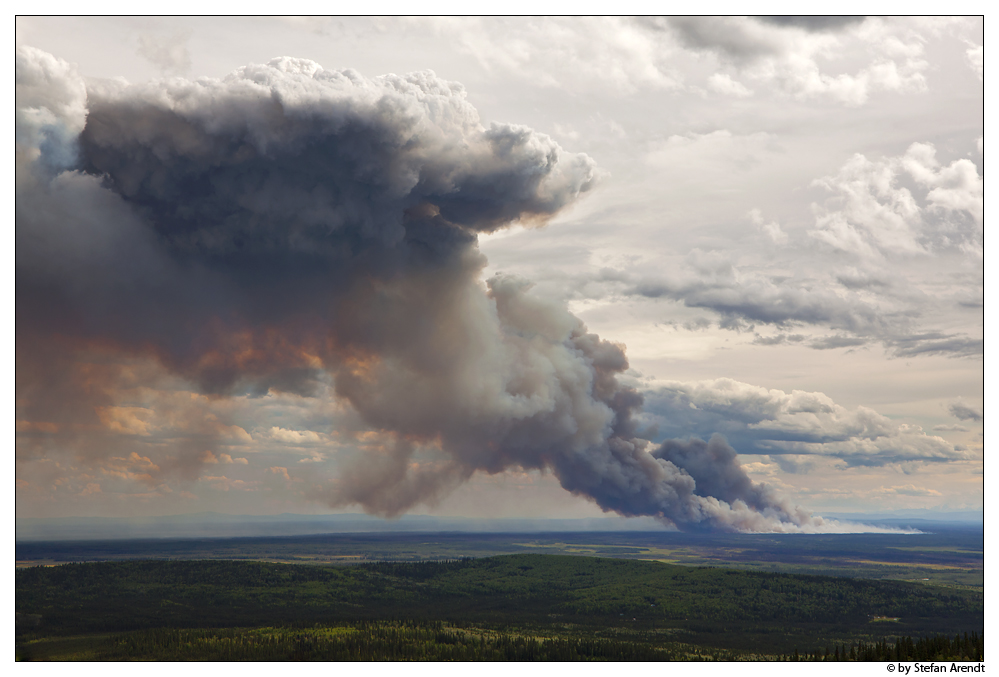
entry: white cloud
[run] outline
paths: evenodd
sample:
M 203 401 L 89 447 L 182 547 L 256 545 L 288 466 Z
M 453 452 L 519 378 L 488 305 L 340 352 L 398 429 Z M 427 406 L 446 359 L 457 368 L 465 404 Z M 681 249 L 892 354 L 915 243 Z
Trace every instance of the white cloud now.
M 965 54 L 970 67 L 977 73 L 979 79 L 983 81 L 984 61 L 984 46 L 968 42 L 969 46 Z
M 922 36 L 902 23 L 873 19 L 862 22 L 849 20 L 821 27 L 766 22 L 746 17 L 686 17 L 633 19 L 616 17 L 449 18 L 413 19 L 446 37 L 486 68 L 530 79 L 536 84 L 580 91 L 598 86 L 633 95 L 644 88 L 677 89 L 685 85 L 677 72 L 694 64 L 707 53 L 715 56 L 720 67 L 704 79 L 711 91 L 742 98 L 753 93 L 742 80 L 748 79 L 796 98 L 824 97 L 849 105 L 863 105 L 874 91 L 917 92 L 926 89 Z M 838 57 L 850 47 L 873 55 L 868 63 L 855 65 L 853 72 L 829 72 Z
M 292 481 L 292 478 L 290 477 L 286 467 L 275 466 L 268 468 L 270 472 L 281 477 L 287 481 Z
M 765 233 L 774 244 L 781 245 L 787 244 L 788 240 L 788 236 L 781 228 L 780 224 L 776 221 L 766 222 L 762 215 L 762 213 L 759 209 L 753 208 L 748 215 L 753 224 L 757 226 L 761 231 Z
M 982 256 L 983 212 L 983 182 L 974 164 L 966 159 L 959 159 L 944 167 L 937 160 L 934 145 L 925 143 L 913 143 L 904 155 L 871 161 L 862 154 L 855 154 L 835 175 L 816 180 L 813 184 L 826 189 L 834 195 L 823 205 L 812 205 L 816 215 L 816 228 L 809 232 L 813 237 L 837 249 L 867 260 L 881 260 L 907 255 L 925 254 L 935 250 L 956 248 L 976 256 Z M 925 192 L 919 196 L 926 206 L 901 182 L 907 177 Z
M 548 87 L 583 90 L 609 87 L 619 92 L 633 93 L 642 88 L 672 89 L 679 86 L 678 77 L 666 67 L 670 48 L 640 24 L 628 18 L 605 17 L 543 17 L 517 18 L 442 17 L 413 20 L 420 24 L 426 24 L 478 61 L 487 70 L 498 70 L 533 80 L 535 84 Z
M 260 435 L 263 439 L 288 445 L 299 446 L 309 446 L 325 442 L 324 437 L 312 430 L 290 430 L 275 426 Z
M 738 97 L 746 97 L 750 96 L 754 93 L 742 84 L 734 80 L 730 75 L 723 73 L 716 73 L 708 78 L 708 88 L 721 94 Z
M 158 427 L 151 424 L 150 419 L 155 418 L 155 413 L 152 409 L 140 407 L 109 406 L 96 408 L 96 412 L 101 423 L 110 431 L 121 434 L 149 437 Z
M 655 145 L 645 158 L 646 163 L 666 172 L 662 179 L 674 177 L 685 183 L 703 184 L 703 176 L 691 176 L 690 167 L 699 167 L 702 173 L 705 167 L 732 169 L 746 171 L 760 166 L 768 155 L 777 151 L 775 135 L 763 132 L 749 134 L 735 134 L 725 128 L 706 133 L 672 134 L 662 142 Z M 697 185 L 698 191 L 717 187 Z
M 26 45 L 17 45 L 15 57 L 16 145 L 18 159 L 30 162 L 37 161 L 42 165 L 51 169 L 60 170 L 73 164 L 76 157 L 76 136 L 84 129 L 87 113 L 87 94 L 84 82 L 74 67 L 65 61 L 45 52 Z
M 884 254 L 913 254 L 926 252 L 917 237 L 921 210 L 908 189 L 895 185 L 896 172 L 889 162 L 872 162 L 860 154 L 856 154 L 841 168 L 836 176 L 819 179 L 813 183 L 836 194 L 838 209 L 826 210 L 816 207 L 816 229 L 808 232 L 816 238 L 837 249 L 868 259 L 882 258 Z

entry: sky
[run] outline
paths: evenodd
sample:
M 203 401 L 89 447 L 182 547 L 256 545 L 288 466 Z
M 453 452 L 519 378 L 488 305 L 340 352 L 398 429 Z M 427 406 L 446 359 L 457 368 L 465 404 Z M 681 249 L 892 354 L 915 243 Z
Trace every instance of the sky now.
M 16 277 L 16 503 L 18 517 L 365 512 L 390 518 L 408 513 L 479 517 L 656 516 L 667 528 L 819 532 L 835 528 L 821 513 L 982 510 L 983 480 L 983 19 L 971 17 L 457 18 L 17 18 Z

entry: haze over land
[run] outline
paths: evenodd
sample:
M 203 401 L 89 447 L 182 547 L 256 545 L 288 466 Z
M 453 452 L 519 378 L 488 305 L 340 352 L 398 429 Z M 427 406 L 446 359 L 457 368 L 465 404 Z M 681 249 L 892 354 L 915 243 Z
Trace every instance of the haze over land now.
M 523 517 L 653 516 L 678 529 L 821 531 L 833 526 L 811 513 L 906 509 L 975 510 L 982 508 L 983 166 L 981 19 L 383 20 L 27 19 L 17 21 L 17 516 L 344 511 Z

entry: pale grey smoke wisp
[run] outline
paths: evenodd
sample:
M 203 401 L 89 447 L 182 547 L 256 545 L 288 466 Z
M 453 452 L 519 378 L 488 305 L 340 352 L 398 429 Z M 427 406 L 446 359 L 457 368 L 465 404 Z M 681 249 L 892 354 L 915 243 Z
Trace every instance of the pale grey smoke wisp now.
M 513 468 L 550 470 L 567 490 L 623 515 L 651 515 L 683 529 L 821 530 L 822 521 L 777 499 L 766 487 L 750 482 L 725 439 L 668 441 L 658 447 L 640 436 L 633 416 L 642 408 L 642 395 L 617 380 L 628 365 L 623 346 L 598 338 L 564 307 L 531 295 L 528 281 L 502 276 L 481 282 L 484 261 L 476 235 L 514 224 L 541 225 L 595 184 L 595 164 L 585 155 L 568 153 L 546 135 L 516 125 L 483 125 L 460 85 L 424 73 L 368 79 L 352 71 L 327 71 L 309 60 L 284 58 L 240 69 L 222 80 L 177 78 L 141 85 L 91 83 L 81 98 L 79 80 L 65 64 L 33 49 L 18 53 L 17 351 L 26 374 L 40 374 L 56 353 L 63 361 L 94 347 L 152 360 L 217 396 L 278 390 L 313 396 L 322 372 L 384 443 L 331 486 L 315 488 L 314 496 L 332 505 L 357 504 L 376 514 L 395 515 L 440 497 L 476 472 L 497 473 Z M 18 385 L 19 417 L 29 419 L 54 402 L 81 405 L 94 391 L 87 387 L 54 389 L 31 379 Z M 421 461 L 417 451 L 438 448 L 443 461 Z

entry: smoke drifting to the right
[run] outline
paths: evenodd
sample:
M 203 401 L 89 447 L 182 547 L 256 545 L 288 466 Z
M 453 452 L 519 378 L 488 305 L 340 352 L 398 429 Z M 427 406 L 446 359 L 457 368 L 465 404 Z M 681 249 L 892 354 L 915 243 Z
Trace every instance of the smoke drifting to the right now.
M 316 378 L 331 376 L 337 397 L 349 403 L 376 443 L 334 483 L 314 486 L 310 496 L 333 507 L 357 505 L 374 514 L 393 516 L 438 500 L 474 474 L 520 469 L 549 471 L 566 490 L 624 516 L 651 516 L 683 530 L 818 531 L 825 524 L 749 480 L 725 439 L 649 442 L 636 423 L 643 396 L 618 380 L 628 366 L 623 346 L 598 338 L 562 305 L 536 297 L 525 280 L 502 275 L 483 282 L 477 234 L 516 225 L 540 226 L 596 184 L 594 164 L 586 155 L 565 152 L 549 137 L 520 126 L 482 124 L 460 86 L 427 73 L 367 79 L 352 71 L 326 71 L 313 62 L 286 58 L 238 70 L 223 80 L 170 80 L 133 87 L 114 82 L 85 88 L 64 62 L 27 48 L 18 53 L 17 360 L 24 374 L 43 374 L 38 365 L 81 363 L 96 354 L 156 365 L 212 398 L 282 392 L 317 398 Z M 53 453 L 58 446 L 91 461 L 104 447 L 80 441 L 101 427 L 93 413 L 113 404 L 113 391 L 97 389 L 82 376 L 78 389 L 33 377 L 18 385 L 18 417 L 29 430 L 48 430 L 45 444 L 25 442 L 31 454 Z M 156 469 L 183 467 L 182 477 L 196 477 L 209 451 L 165 449 Z M 56 421 L 46 401 L 81 415 Z M 194 408 L 177 414 L 198 421 Z

